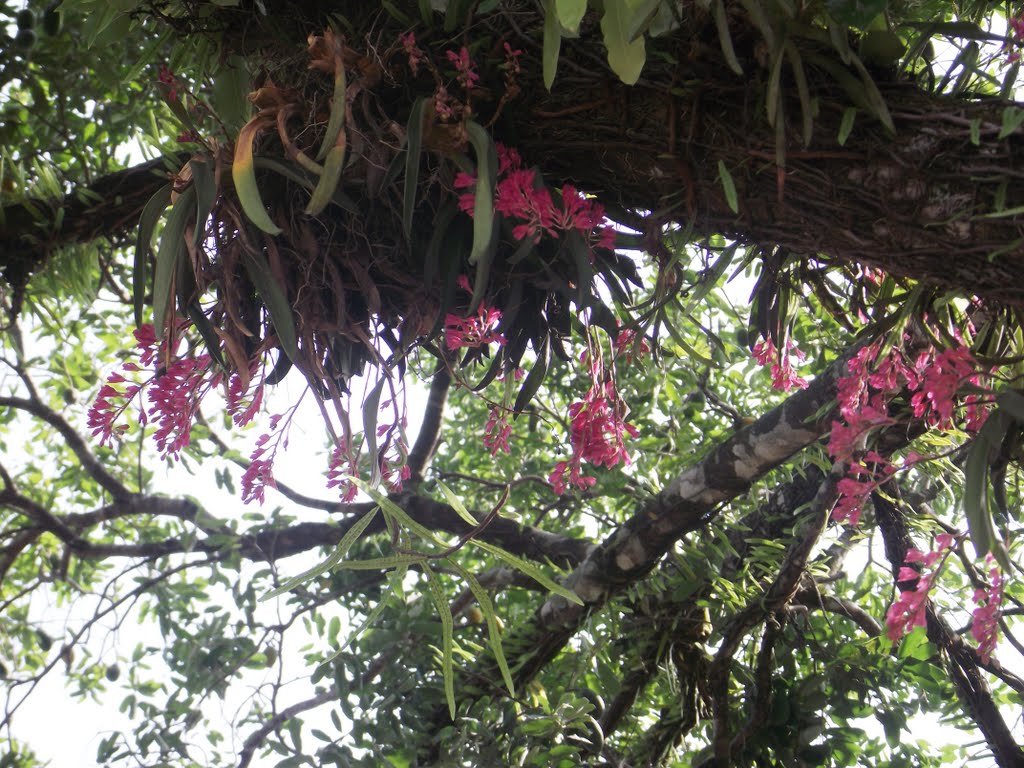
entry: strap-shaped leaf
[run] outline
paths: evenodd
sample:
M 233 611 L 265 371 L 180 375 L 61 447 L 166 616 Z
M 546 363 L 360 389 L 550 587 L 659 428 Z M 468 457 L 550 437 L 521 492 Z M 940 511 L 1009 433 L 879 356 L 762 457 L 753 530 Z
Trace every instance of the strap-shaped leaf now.
M 556 6 L 556 0 L 544 0 L 545 19 L 543 33 L 542 70 L 544 84 L 549 92 L 551 89 L 556 75 L 561 43 L 561 31 Z
M 718 34 L 721 49 L 728 65 L 733 72 L 738 75 L 742 75 L 743 71 L 742 67 L 737 58 L 729 29 L 725 7 L 723 0 L 714 0 L 714 18 Z
M 454 624 L 450 607 L 446 599 L 438 578 L 424 561 L 421 566 L 426 577 L 428 594 L 433 602 L 438 612 L 442 627 L 442 671 L 444 682 L 444 686 L 450 716 L 454 721 L 456 710 L 454 690 L 453 647 L 453 634 Z
M 328 151 L 324 165 L 324 170 L 317 183 L 313 193 L 305 209 L 306 215 L 315 216 L 320 214 L 332 200 L 339 185 L 341 174 L 343 170 L 346 157 L 346 148 L 344 144 L 333 147 Z
M 421 160 L 425 98 L 420 98 L 415 101 L 410 112 L 409 122 L 407 126 L 406 139 L 405 173 L 403 195 L 403 230 L 407 239 L 411 241 L 412 222 L 418 185 L 419 172 Z
M 991 414 L 972 444 L 964 470 L 965 478 L 963 502 L 969 530 L 977 557 L 983 557 L 990 551 L 1004 569 L 1009 570 L 1010 566 L 1007 554 L 995 531 L 989 504 L 989 486 L 990 452 L 998 448 L 1004 438 L 1011 419 L 1004 411 L 998 410 Z
M 174 280 L 177 272 L 179 262 L 184 258 L 186 250 L 185 235 L 187 224 L 195 214 L 195 187 L 191 184 L 179 197 L 172 207 L 165 224 L 158 249 L 154 274 L 153 301 L 153 324 L 158 339 L 162 338 L 165 329 L 171 321 L 168 314 L 173 311 L 175 300 Z
M 380 483 L 380 465 L 377 454 L 378 453 L 376 429 L 380 397 L 384 386 L 387 381 L 387 377 L 382 375 L 375 385 L 367 394 L 362 406 L 362 413 L 364 441 L 371 464 L 372 470 L 371 484 L 375 486 Z
M 727 203 L 732 211 L 738 214 L 739 210 L 737 191 L 732 177 L 723 160 L 719 160 L 717 165 L 720 179 L 726 199 Z
M 337 147 L 345 148 L 346 142 L 344 127 L 346 112 L 346 72 L 340 56 L 335 55 L 335 79 L 327 127 L 319 150 L 316 157 L 317 160 L 323 162 L 330 152 Z
M 297 338 L 292 309 L 282 288 L 278 283 L 264 257 L 255 255 L 246 251 L 242 260 L 250 279 L 268 311 L 282 349 L 294 362 L 298 358 Z
M 339 563 L 373 520 L 379 510 L 379 506 L 375 506 L 351 526 L 338 543 L 334 551 L 325 559 L 318 564 L 298 575 L 287 580 L 277 588 L 263 596 L 260 600 L 267 600 L 290 591 L 295 588 L 302 585 L 328 571 Z
M 197 301 L 192 301 L 186 306 L 186 311 L 193 324 L 200 334 L 211 357 L 223 370 L 228 370 L 221 350 L 220 338 L 210 321 L 203 312 L 201 307 Z
M 540 343 L 540 347 L 537 351 L 537 359 L 524 381 L 515 401 L 512 418 L 516 419 L 530 402 L 539 389 L 546 376 L 550 361 L 550 351 L 549 336 L 545 335 Z
M 631 42 L 629 38 L 634 14 L 627 0 L 605 0 L 605 11 L 600 24 L 608 54 L 609 65 L 624 83 L 631 85 L 636 83 L 646 60 L 645 39 L 641 37 Z
M 542 571 L 539 567 L 488 542 L 477 539 L 472 539 L 472 544 L 496 557 L 512 567 L 533 579 L 550 591 L 566 599 L 575 604 L 582 605 L 583 601 L 575 592 L 555 582 Z
M 488 593 L 472 573 L 455 563 L 449 564 L 465 581 L 476 600 L 487 624 L 489 645 L 501 672 L 503 680 L 511 697 L 515 697 L 515 686 L 503 650 L 501 638 L 501 630 L 493 603 Z
M 245 214 L 259 229 L 271 235 L 281 234 L 282 230 L 272 220 L 264 207 L 256 181 L 253 153 L 253 141 L 258 131 L 273 124 L 273 119 L 266 116 L 257 116 L 248 122 L 242 129 L 235 144 L 232 172 L 232 176 L 237 196 Z
M 169 183 L 159 189 L 149 200 L 141 213 L 137 233 L 133 272 L 133 298 L 134 316 L 136 327 L 143 325 L 143 313 L 148 284 L 148 269 L 149 257 L 152 251 L 152 240 L 155 227 L 169 202 L 173 185 Z
M 573 35 L 578 34 L 579 29 L 579 25 L 586 10 L 587 4 L 587 0 L 555 0 L 555 7 L 557 11 L 557 18 L 560 26 Z
M 205 224 L 211 213 L 217 194 L 216 180 L 210 162 L 203 158 L 193 158 L 189 163 L 191 169 L 193 184 L 196 190 L 196 209 L 195 228 L 193 238 L 193 247 L 198 246 L 206 231 Z
M 473 242 L 469 258 L 469 263 L 476 266 L 473 294 L 468 312 L 475 312 L 483 298 L 487 288 L 491 266 L 497 246 L 496 214 L 493 205 L 497 171 L 497 152 L 492 138 L 484 128 L 475 122 L 468 121 L 466 125 L 467 136 L 476 153 L 477 161 L 477 178 L 474 205 Z

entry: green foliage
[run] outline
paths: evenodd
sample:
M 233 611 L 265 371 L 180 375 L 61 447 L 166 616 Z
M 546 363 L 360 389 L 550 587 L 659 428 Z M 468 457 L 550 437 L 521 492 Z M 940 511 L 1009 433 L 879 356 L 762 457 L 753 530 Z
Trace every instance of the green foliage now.
M 990 4 L 756 0 L 673 3 L 641 0 L 342 4 L 328 11 L 297 5 L 71 0 L 0 7 L 7 42 L 0 51 L 0 170 L 4 244 L 0 396 L 0 766 L 37 766 L 49 758 L 18 710 L 48 679 L 62 679 L 73 701 L 120 713 L 94 742 L 99 765 L 474 765 L 699 765 L 728 743 L 730 765 L 960 765 L 995 747 L 977 740 L 977 710 L 963 704 L 950 659 L 990 686 L 992 711 L 1012 721 L 1023 702 L 1013 664 L 1021 607 L 1022 330 L 1019 307 L 942 291 L 934 273 L 915 280 L 918 261 L 877 277 L 848 256 L 877 242 L 836 214 L 836 231 L 815 233 L 823 254 L 798 253 L 774 240 L 800 205 L 833 204 L 806 191 L 898 148 L 932 139 L 974 154 L 968 223 L 998 227 L 979 245 L 1004 277 L 1020 249 L 1015 172 L 978 157 L 1018 157 L 1024 108 L 994 101 L 1012 94 L 1019 74 Z M 836 413 L 834 385 L 807 410 L 750 356 L 757 343 L 798 347 L 797 375 L 832 382 L 835 361 L 875 337 L 882 351 L 971 348 L 986 377 L 959 385 L 953 426 L 924 423 L 908 387 L 885 404 L 893 425 L 863 436 L 899 469 L 867 499 L 859 528 L 829 524 L 815 541 L 803 542 L 835 464 L 823 441 Z M 102 445 L 88 412 L 110 373 L 137 359 L 131 335 L 151 308 L 160 334 L 187 316 L 194 326 L 138 380 L 156 377 L 171 360 L 213 356 L 208 393 L 179 461 L 160 459 L 150 444 L 155 418 L 145 398 L 126 405 L 121 439 Z M 514 238 L 512 217 L 496 209 L 502 175 L 498 144 L 521 152 L 535 192 L 569 205 L 564 186 L 595 165 L 613 180 L 656 188 L 657 210 L 606 187 L 587 188 L 622 222 L 619 254 L 592 247 L 593 229 Z M 581 466 L 594 483 L 556 495 L 549 475 L 578 448 L 578 412 L 589 390 L 614 382 L 630 464 Z M 267 504 L 239 504 L 267 418 L 238 430 L 219 399 L 251 360 L 253 381 L 286 379 L 265 405 L 286 424 Z M 930 594 L 933 624 L 892 642 L 885 627 L 908 545 L 929 552 L 940 533 L 955 539 Z M 437 415 L 419 386 L 440 371 L 451 378 L 436 452 L 397 491 L 383 456 L 405 438 L 405 416 Z M 998 667 L 974 651 L 972 593 L 990 587 L 988 551 L 1006 574 Z M 507 344 L 451 350 L 443 327 L 498 307 Z M 361 497 L 348 504 L 323 487 L 339 439 L 324 423 L 347 425 Z M 775 426 L 812 430 L 805 447 L 751 476 L 733 471 L 740 458 L 774 455 Z M 663 146 L 631 106 L 647 89 L 680 109 Z M 873 165 L 854 193 L 882 215 L 899 193 Z M 96 181 L 149 155 L 167 158 L 143 183 Z M 927 244 L 965 221 L 945 215 L 899 236 Z M 509 452 L 483 446 L 483 433 L 503 414 L 511 431 Z M 472 222 L 459 206 L 456 174 L 473 171 Z M 464 45 L 481 82 L 463 88 L 454 59 Z M 968 430 L 962 420 L 977 395 L 990 413 L 985 426 Z M 425 60 L 414 74 L 399 35 L 413 31 Z M 439 84 L 460 98 L 455 119 L 438 117 Z M 331 65 L 301 49 L 308 33 L 322 34 Z M 602 81 L 598 106 L 577 97 L 593 69 Z M 962 179 L 942 176 L 943 200 L 959 199 Z M 743 145 L 725 146 L 731 122 L 750 132 Z M 938 718 L 948 745 L 918 738 Z M 349 411 L 333 411 L 347 389 L 362 395 Z M 779 603 L 773 591 L 794 568 L 798 576 Z M 402 385 L 419 392 L 403 412 Z M 384 371 L 364 386 L 356 373 Z M 609 378 L 592 380 L 595 359 Z

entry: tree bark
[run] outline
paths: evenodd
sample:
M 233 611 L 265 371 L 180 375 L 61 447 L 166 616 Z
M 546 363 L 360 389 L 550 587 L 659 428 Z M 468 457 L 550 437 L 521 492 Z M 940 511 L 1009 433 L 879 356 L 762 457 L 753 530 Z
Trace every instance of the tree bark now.
M 541 83 L 541 17 L 530 4 L 474 19 L 474 41 L 508 41 L 525 52 L 512 98 L 498 99 L 502 86 L 482 88 L 474 97 L 474 118 L 490 125 L 495 139 L 520 150 L 527 166 L 537 166 L 550 187 L 571 181 L 635 223 L 645 217 L 651 234 L 666 222 L 691 226 L 696 237 L 718 233 L 768 249 L 777 246 L 798 257 L 864 265 L 1003 304 L 1024 308 L 1024 213 L 1012 207 L 1024 197 L 1024 128 L 1001 137 L 1003 110 L 1013 105 L 992 99 L 970 100 L 931 93 L 888 72 L 872 72 L 892 116 L 894 135 L 862 107 L 845 144 L 839 144 L 840 124 L 853 99 L 837 73 L 861 77 L 813 36 L 790 34 L 815 110 L 808 142 L 802 141 L 803 107 L 794 84 L 795 64 L 783 67 L 778 131 L 769 124 L 763 107 L 769 74 L 754 25 L 739 3 L 727 3 L 730 31 L 745 75 L 731 73 L 721 53 L 713 20 L 696 4 L 682 3 L 683 26 L 668 35 L 648 40 L 648 63 L 637 86 L 625 86 L 607 69 L 599 29 L 585 23 L 579 40 L 563 42 L 559 75 L 550 94 Z M 53 248 L 130 230 L 150 194 L 163 182 L 157 160 L 98 180 L 85 195 L 78 189 L 60 203 L 6 206 L 0 229 L 0 265 L 9 284 L 21 285 Z M 351 145 L 344 190 L 368 217 L 374 208 L 368 169 L 386 167 L 395 153 L 394 129 L 406 125 L 413 99 L 433 96 L 434 77 L 410 75 L 396 38 L 405 28 L 349 3 L 340 8 L 356 29 L 379 42 L 372 47 L 351 36 L 349 44 L 372 59 L 380 76 L 364 84 L 372 99 L 353 100 L 350 117 L 366 143 Z M 269 3 L 263 28 L 277 33 L 276 46 L 291 52 L 296 40 L 283 38 L 292 30 L 323 28 L 314 8 L 296 22 L 292 5 L 285 11 Z M 212 20 L 210 25 L 241 53 L 266 52 L 267 37 L 250 34 L 234 41 Z M 454 42 L 425 34 L 423 46 L 440 62 Z M 720 176 L 723 166 L 735 184 L 738 212 L 733 213 Z M 52 225 L 57 207 L 64 208 L 60 225 Z

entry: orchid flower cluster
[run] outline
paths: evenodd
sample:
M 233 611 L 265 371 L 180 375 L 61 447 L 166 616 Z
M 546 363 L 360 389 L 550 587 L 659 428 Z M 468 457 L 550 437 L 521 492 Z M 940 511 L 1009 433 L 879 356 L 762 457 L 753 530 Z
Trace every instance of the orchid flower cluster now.
M 907 351 L 902 344 L 893 345 L 883 357 L 881 340 L 860 349 L 847 364 L 848 374 L 837 381 L 839 418 L 833 422 L 828 451 L 834 460 L 849 462 L 849 474 L 838 482 L 839 499 L 831 515 L 834 520 L 856 526 L 868 497 L 895 474 L 927 458 L 910 451 L 899 465 L 867 448 L 869 435 L 898 421 L 889 412 L 889 403 L 898 391 L 909 390 L 912 415 L 933 429 L 950 430 L 956 422 L 965 432 L 974 433 L 981 428 L 990 412 L 985 397 L 974 393 L 965 396 L 958 416 L 956 397 L 966 384 L 981 390 L 986 374 L 964 343 L 939 351 L 931 347 L 915 354 Z M 911 548 L 897 576 L 897 583 L 913 582 L 914 586 L 903 590 L 886 615 L 887 633 L 894 642 L 916 626 L 925 626 L 927 597 L 956 539 L 951 533 L 941 533 L 935 537 L 935 548 L 927 553 Z M 1002 595 L 1002 575 L 989 556 L 989 585 L 976 590 L 972 634 L 979 644 L 979 656 L 986 663 L 995 646 Z
M 777 349 L 771 339 L 763 339 L 756 344 L 752 350 L 754 359 L 762 367 L 770 365 L 770 371 L 773 389 L 788 391 L 795 387 L 802 389 L 807 388 L 808 384 L 806 380 L 796 374 L 793 362 L 794 357 L 799 361 L 805 360 L 805 353 L 798 349 L 796 343 L 787 337 L 783 350 Z
M 603 206 L 580 193 L 572 184 L 563 185 L 559 194 L 560 200 L 557 204 L 551 192 L 540 180 L 535 170 L 522 167 L 522 159 L 516 150 L 495 142 L 499 162 L 494 205 L 495 210 L 515 222 L 512 233 L 516 240 L 538 242 L 545 236 L 557 239 L 574 231 L 579 233 L 591 248 L 597 247 L 612 250 L 615 243 L 615 229 L 606 223 Z M 459 196 L 459 208 L 471 216 L 474 212 L 476 176 L 469 173 L 459 171 L 454 180 L 455 189 L 465 190 Z
M 154 438 L 162 457 L 176 460 L 189 444 L 201 402 L 212 391 L 222 387 L 227 411 L 236 427 L 250 424 L 264 404 L 265 380 L 258 360 L 252 361 L 248 370 L 225 375 L 209 354 L 179 355 L 177 349 L 188 324 L 182 321 L 168 338 L 158 339 L 152 324 L 146 324 L 134 331 L 137 359 L 123 363 L 120 370 L 109 375 L 88 412 L 86 425 L 105 447 L 122 437 L 130 427 L 121 417 L 137 402 L 137 422 L 144 427 L 151 423 L 155 424 Z M 241 480 L 242 503 L 264 502 L 266 488 L 276 488 L 273 467 L 278 451 L 287 447 L 289 427 L 302 398 L 285 413 L 270 415 L 268 431 L 258 437 Z M 392 398 L 381 403 L 379 411 L 393 414 L 390 423 L 379 423 L 376 429 L 377 467 L 381 480 L 396 491 L 409 476 L 404 399 L 392 390 Z M 357 490 L 350 477 L 359 475 L 358 454 L 344 419 L 343 437 L 334 436 L 334 447 L 328 468 L 327 487 L 341 486 L 342 501 L 351 501 Z
M 848 374 L 837 382 L 838 419 L 833 422 L 828 450 L 833 460 L 850 462 L 850 475 L 839 483 L 840 499 L 832 513 L 833 520 L 855 525 L 859 522 L 862 506 L 870 494 L 889 479 L 899 469 L 905 469 L 922 460 L 923 456 L 910 452 L 899 467 L 877 453 L 866 449 L 869 436 L 880 429 L 898 423 L 889 413 L 889 403 L 896 393 L 905 388 L 912 392 L 910 403 L 914 416 L 932 428 L 948 429 L 953 426 L 957 393 L 966 383 L 980 388 L 984 375 L 969 349 L 962 345 L 940 351 L 930 348 L 912 356 L 899 345 L 894 345 L 881 360 L 882 342 L 878 341 L 860 349 L 848 363 Z M 984 400 L 978 395 L 967 395 L 960 424 L 966 432 L 977 432 L 987 418 L 988 410 Z
M 571 456 L 568 460 L 558 462 L 548 479 L 557 495 L 564 493 L 568 484 L 584 490 L 596 484 L 596 478 L 582 474 L 582 461 L 609 468 L 621 463 L 629 465 L 631 460 L 625 445 L 624 436 L 637 437 L 637 428 L 625 421 L 629 409 L 617 393 L 613 369 L 606 369 L 602 355 L 593 353 L 589 348 L 581 356 L 581 363 L 588 366 L 591 384 L 583 400 L 575 402 L 569 407 Z M 615 343 L 616 356 L 636 348 L 635 332 L 620 331 Z
M 902 585 L 900 594 L 887 611 L 886 620 L 886 634 L 895 643 L 916 627 L 926 627 L 928 596 L 956 542 L 956 537 L 949 533 L 936 534 L 934 549 L 928 552 L 913 548 L 907 551 L 904 564 L 897 574 L 897 584 Z M 978 644 L 978 654 L 982 663 L 988 663 L 996 647 L 1003 594 L 1003 576 L 990 553 L 986 559 L 988 578 L 984 585 L 974 590 L 973 599 L 975 606 L 972 616 L 971 635 Z
M 207 393 L 224 383 L 224 375 L 214 364 L 210 354 L 178 357 L 168 339 L 158 340 L 152 324 L 146 324 L 134 331 L 139 362 L 126 361 L 119 372 L 111 373 L 88 412 L 87 424 L 93 435 L 99 437 L 101 445 L 109 445 L 128 430 L 128 424 L 118 424 L 119 418 L 139 396 L 138 421 L 142 427 L 153 421 L 156 425 L 155 439 L 162 457 L 175 459 L 190 442 L 192 427 L 200 404 Z M 234 373 L 227 377 L 226 395 L 227 409 L 236 425 L 243 426 L 252 420 L 261 407 L 263 395 L 263 380 L 252 386 L 255 369 L 242 373 Z M 147 390 L 148 410 L 141 402 L 141 392 Z M 180 343 L 182 326 L 170 336 Z M 139 376 L 148 367 L 155 371 L 144 378 Z

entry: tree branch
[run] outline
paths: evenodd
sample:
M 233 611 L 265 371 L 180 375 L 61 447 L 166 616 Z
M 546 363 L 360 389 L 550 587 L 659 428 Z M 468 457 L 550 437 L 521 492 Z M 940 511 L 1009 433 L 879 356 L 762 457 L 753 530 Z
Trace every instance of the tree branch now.
M 122 500 L 131 496 L 132 492 L 108 471 L 90 450 L 76 430 L 72 428 L 64 418 L 37 399 L 0 396 L 0 407 L 16 408 L 32 415 L 50 425 L 60 434 L 88 474 L 115 499 Z

